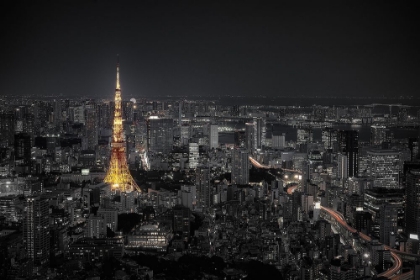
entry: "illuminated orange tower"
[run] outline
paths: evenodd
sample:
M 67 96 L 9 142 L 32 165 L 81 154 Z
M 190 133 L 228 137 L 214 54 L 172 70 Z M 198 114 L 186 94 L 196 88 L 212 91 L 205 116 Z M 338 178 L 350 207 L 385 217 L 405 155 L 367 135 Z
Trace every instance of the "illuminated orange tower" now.
M 113 126 L 113 137 L 111 145 L 111 158 L 109 168 L 106 176 L 104 182 L 111 184 L 112 190 L 118 190 L 122 192 L 131 192 L 135 190 L 140 191 L 140 189 L 131 175 L 129 171 L 126 156 L 126 146 L 123 131 L 121 101 L 121 91 L 119 79 L 119 62 L 117 62 L 117 75 L 116 79 L 115 102 L 115 106 Z

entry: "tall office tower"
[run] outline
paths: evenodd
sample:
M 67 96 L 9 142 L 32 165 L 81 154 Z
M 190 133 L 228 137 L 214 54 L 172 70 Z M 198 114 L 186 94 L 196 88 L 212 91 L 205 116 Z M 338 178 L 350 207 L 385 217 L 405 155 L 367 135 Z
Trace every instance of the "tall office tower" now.
M 33 260 L 36 265 L 42 265 L 49 261 L 50 245 L 49 214 L 49 203 L 47 198 L 37 196 L 35 197 L 26 197 L 24 204 L 25 210 L 23 220 L 23 236 L 25 248 L 29 258 Z
M 13 145 L 14 140 L 15 126 L 15 117 L 13 113 L 0 113 L 0 147 L 2 148 L 6 148 L 12 145 Z
M 176 205 L 173 209 L 173 215 L 174 213 L 173 222 L 173 228 L 174 232 L 181 232 L 183 237 L 184 241 L 188 241 L 188 240 L 190 236 L 190 222 L 191 210 L 187 207 L 180 205 Z
M 400 152 L 393 150 L 379 150 L 376 149 L 367 151 L 367 175 L 374 180 L 374 187 L 391 188 L 400 188 L 399 182 L 400 164 Z
M 159 152 L 164 153 L 168 153 L 172 151 L 173 145 L 173 119 L 159 118 L 156 116 L 151 116 L 148 120 L 148 145 L 149 151 L 159 153 Z
M 82 105 L 73 108 L 73 121 L 74 123 L 78 123 L 85 124 L 85 109 L 84 105 Z
M 380 206 L 380 230 L 379 234 L 380 238 L 380 242 L 387 245 L 393 246 L 395 244 L 390 244 L 391 234 L 397 234 L 397 230 L 398 228 L 397 226 L 398 212 L 401 206 L 402 205 L 398 204 L 387 203 Z
M 61 118 L 62 115 L 61 102 L 60 100 L 54 100 L 53 105 L 54 105 L 53 112 L 53 121 L 55 128 L 60 128 L 62 119 Z
M 249 182 L 249 164 L 248 151 L 243 149 L 234 149 L 232 155 L 232 165 L 231 180 L 232 184 L 248 184 Z
M 183 124 L 183 125 L 179 127 L 180 131 L 180 146 L 184 146 L 188 145 L 189 140 L 191 137 L 191 126 L 188 124 Z
M 253 122 L 257 125 L 255 126 L 256 130 L 256 149 L 262 149 L 263 145 L 265 145 L 266 135 L 266 124 L 265 119 L 259 117 Z
M 111 117 L 110 104 L 108 103 L 103 103 L 99 105 L 98 111 L 99 117 L 98 116 L 99 126 L 101 128 L 108 128 L 112 127 Z
M 129 171 L 127 162 L 126 153 L 126 145 L 123 133 L 123 129 L 121 111 L 121 91 L 119 77 L 119 63 L 117 63 L 116 91 L 115 94 L 115 106 L 113 130 L 113 136 L 111 146 L 111 157 L 109 167 L 104 182 L 111 184 L 112 189 L 121 191 L 126 192 L 130 192 L 134 190 L 140 191 L 140 189 L 134 180 Z
M 85 105 L 85 136 L 87 140 L 87 149 L 94 150 L 98 144 L 98 124 L 97 111 L 96 104 L 92 101 Z
M 202 207 L 210 207 L 211 205 L 211 194 L 212 196 L 210 185 L 210 170 L 207 168 L 197 168 L 196 171 L 196 190 L 198 198 L 198 205 Z
M 218 125 L 214 124 L 211 124 L 210 127 L 210 134 L 209 139 L 210 149 L 217 149 L 219 145 L 218 132 Z
M 198 143 L 189 143 L 189 168 L 191 168 L 193 169 L 197 167 L 199 162 L 199 147 Z
M 334 129 L 330 127 L 326 127 L 322 129 L 322 141 L 326 150 L 329 149 L 333 149 L 334 147 L 334 143 L 338 142 L 337 141 L 337 130 Z
M 29 134 L 27 133 L 17 133 L 19 134 L 15 134 L 14 149 L 14 153 L 16 164 L 30 166 L 31 160 L 31 146 L 32 148 L 31 138 Z
M 107 231 L 107 225 L 106 225 L 104 217 L 103 217 L 99 215 L 96 216 L 92 214 L 88 217 L 87 222 L 87 237 L 91 238 L 95 237 L 96 238 L 101 238 L 106 237 Z
M 110 228 L 113 232 L 117 231 L 118 227 L 118 209 L 112 207 L 108 205 L 102 205 L 104 206 L 100 206 L 97 212 L 98 217 L 99 216 L 101 216 L 104 218 L 106 226 Z
M 281 135 L 274 133 L 273 132 L 272 139 L 272 148 L 277 149 L 282 149 L 286 147 L 285 134 L 286 133 L 282 133 Z
M 337 177 L 340 179 L 347 179 L 348 177 L 348 159 L 346 155 L 344 154 L 339 153 L 337 159 L 337 173 L 338 171 Z
M 255 123 L 253 122 L 251 123 L 246 123 L 245 126 L 245 148 L 247 149 L 248 153 L 252 154 L 254 152 L 256 145 L 256 135 L 255 130 L 256 132 Z
M 372 145 L 380 145 L 388 140 L 389 130 L 385 127 L 387 126 L 381 126 L 373 125 L 372 124 L 371 129 L 370 141 Z
M 420 235 L 420 169 L 413 169 L 409 170 L 406 176 L 406 197 L 405 214 L 406 230 L 405 230 L 407 234 L 415 234 Z
M 134 109 L 134 103 L 131 101 L 122 101 L 122 116 L 123 120 L 128 121 L 133 121 Z
M 297 143 L 298 145 L 302 144 L 306 144 L 312 142 L 313 136 L 313 134 L 312 129 L 308 128 L 309 129 L 304 128 L 306 129 L 297 129 Z
M 358 177 L 358 148 L 359 150 L 358 143 L 358 132 L 354 130 L 348 130 L 346 131 L 339 131 L 338 135 L 338 139 L 339 151 L 347 156 L 348 164 L 347 163 L 348 169 L 348 177 Z

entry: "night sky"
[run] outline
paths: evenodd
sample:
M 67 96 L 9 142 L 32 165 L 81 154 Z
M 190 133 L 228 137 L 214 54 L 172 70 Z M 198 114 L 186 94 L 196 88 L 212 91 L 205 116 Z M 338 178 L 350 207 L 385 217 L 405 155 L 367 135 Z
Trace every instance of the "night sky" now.
M 410 6 L 402 1 L 363 1 L 357 2 L 327 1 L 283 1 L 275 6 L 264 1 L 150 1 L 1 1 L 2 18 L 1 31 L 1 66 L 0 95 L 24 95 L 28 94 L 51 95 L 61 94 L 65 97 L 89 96 L 93 98 L 114 98 L 116 54 L 120 55 L 123 97 L 190 96 L 195 95 L 288 96 L 292 95 L 315 96 L 415 96 L 419 94 L 420 78 L 419 7 Z

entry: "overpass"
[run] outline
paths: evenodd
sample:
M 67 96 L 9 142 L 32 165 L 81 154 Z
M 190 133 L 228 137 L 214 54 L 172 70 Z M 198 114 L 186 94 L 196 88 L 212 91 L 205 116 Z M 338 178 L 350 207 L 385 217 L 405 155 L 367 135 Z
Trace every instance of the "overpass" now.
M 403 262 L 399 254 L 404 253 L 398 250 L 392 249 L 388 246 L 385 245 L 384 248 L 391 251 L 391 256 L 393 259 L 393 266 L 388 269 L 388 270 L 378 274 L 378 277 L 384 277 L 392 279 L 406 279 L 404 278 L 398 278 L 404 275 L 408 276 L 407 273 L 401 275 L 397 275 L 402 267 Z M 357 230 L 347 224 L 342 214 L 329 208 L 321 206 L 321 210 L 322 210 L 327 214 L 331 216 L 334 220 L 340 224 L 342 228 L 353 234 L 356 233 L 360 236 L 360 238 L 368 242 L 369 242 L 373 239 L 367 235 L 357 231 Z

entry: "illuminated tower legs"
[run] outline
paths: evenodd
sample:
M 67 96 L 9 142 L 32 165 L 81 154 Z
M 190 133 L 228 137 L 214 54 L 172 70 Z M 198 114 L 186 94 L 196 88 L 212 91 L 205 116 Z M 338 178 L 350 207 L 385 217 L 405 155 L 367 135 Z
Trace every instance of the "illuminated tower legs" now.
M 123 135 L 122 115 L 121 108 L 121 91 L 119 77 L 119 63 L 117 63 L 117 77 L 116 81 L 115 104 L 114 118 L 113 129 L 113 139 L 111 145 L 111 158 L 109 168 L 105 178 L 104 182 L 111 184 L 112 190 L 118 190 L 122 192 L 131 192 L 135 190 L 140 191 L 140 189 L 131 175 L 129 171 L 127 162 L 126 157 L 126 144 Z

